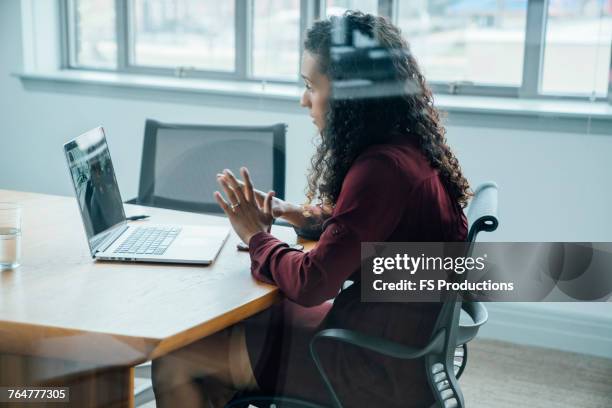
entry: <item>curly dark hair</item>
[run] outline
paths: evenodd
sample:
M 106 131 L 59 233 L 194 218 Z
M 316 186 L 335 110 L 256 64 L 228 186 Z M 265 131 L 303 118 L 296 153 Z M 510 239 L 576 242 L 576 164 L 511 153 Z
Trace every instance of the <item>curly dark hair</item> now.
M 471 194 L 468 182 L 463 175 L 458 161 L 447 143 L 439 112 L 433 105 L 433 96 L 406 41 L 402 37 L 400 30 L 386 19 L 356 11 L 347 11 L 344 15 L 317 22 L 307 31 L 304 46 L 305 50 L 315 57 L 320 71 L 330 79 L 332 86 L 326 116 L 326 124 L 321 133 L 321 140 L 312 159 L 308 180 L 307 196 L 310 203 L 315 198 L 324 205 L 333 206 L 338 198 L 344 178 L 357 156 L 368 146 L 385 143 L 396 134 L 414 140 L 433 167 L 438 170 L 442 182 L 449 194 L 461 207 L 465 207 Z

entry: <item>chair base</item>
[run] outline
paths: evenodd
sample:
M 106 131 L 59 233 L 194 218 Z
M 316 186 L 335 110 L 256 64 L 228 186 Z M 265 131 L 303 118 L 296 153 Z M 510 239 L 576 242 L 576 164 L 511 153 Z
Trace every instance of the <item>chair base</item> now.
M 246 408 L 250 405 L 253 405 L 259 408 L 329 408 L 322 405 L 297 398 L 286 396 L 276 396 L 268 395 L 248 394 L 240 393 L 233 398 L 224 408 Z

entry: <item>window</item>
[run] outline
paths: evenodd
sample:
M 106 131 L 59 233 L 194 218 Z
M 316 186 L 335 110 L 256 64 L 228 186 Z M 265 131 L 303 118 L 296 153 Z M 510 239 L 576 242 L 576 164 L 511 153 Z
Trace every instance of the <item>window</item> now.
M 275 81 L 296 84 L 299 78 L 300 50 L 304 31 L 319 17 L 341 14 L 350 8 L 370 13 L 382 12 L 400 27 L 425 75 L 436 92 L 517 97 L 607 98 L 612 50 L 612 0 L 410 0 L 120 0 L 61 0 L 68 27 L 64 44 L 68 45 L 64 63 L 67 68 L 108 70 L 122 72 L 216 78 L 250 81 Z
M 71 9 L 74 13 L 75 28 L 72 39 L 75 54 L 73 64 L 81 67 L 106 68 L 116 68 L 117 62 L 116 19 L 114 5 L 114 0 L 79 0 L 75 7 Z
M 515 1 L 419 1 L 399 2 L 398 25 L 401 29 L 428 80 L 436 82 L 461 82 L 499 85 L 520 86 L 522 79 L 523 62 L 527 8 L 527 0 Z
M 255 0 L 253 7 L 253 34 L 252 38 L 253 44 L 253 76 L 260 78 L 269 77 L 290 80 L 295 79 L 298 72 L 299 63 L 300 19 L 300 0 Z
M 543 74 L 541 87 L 544 94 L 575 94 L 605 96 L 608 90 L 608 72 L 610 68 L 612 28 L 612 1 L 572 1 L 550 0 L 549 3 L 544 54 Z
M 327 16 L 337 15 L 341 15 L 347 10 L 359 10 L 365 13 L 377 14 L 378 2 L 377 0 L 328 0 L 326 3 L 326 7 L 325 11 Z
M 133 5 L 132 21 L 133 39 L 133 65 L 138 66 L 165 67 L 174 68 L 179 66 L 202 70 L 233 72 L 235 60 L 234 1 L 196 0 L 134 0 Z

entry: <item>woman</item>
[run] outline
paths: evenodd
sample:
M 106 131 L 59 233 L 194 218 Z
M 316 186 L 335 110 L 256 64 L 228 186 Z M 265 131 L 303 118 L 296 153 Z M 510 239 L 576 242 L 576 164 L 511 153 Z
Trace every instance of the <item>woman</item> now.
M 428 86 L 398 29 L 385 19 L 357 12 L 348 12 L 342 17 L 318 22 L 307 32 L 301 73 L 306 87 L 300 104 L 308 109 L 321 137 L 312 161 L 308 197 L 320 205 L 296 206 L 255 190 L 247 169 L 242 168 L 242 182 L 227 170 L 217 178 L 227 198 L 216 192 L 215 198 L 228 216 L 238 236 L 249 245 L 254 278 L 277 285 L 286 298 L 280 305 L 154 362 L 154 386 L 159 406 L 203 406 L 207 400 L 214 406 L 222 406 L 238 389 L 257 389 L 329 403 L 328 395 L 308 354 L 308 341 L 316 331 L 330 327 L 343 327 L 419 347 L 427 342 L 440 309 L 440 304 L 360 303 L 360 243 L 390 241 L 464 241 L 468 232 L 462 209 L 468 199 L 469 187 L 448 145 Z M 344 406 L 424 407 L 433 404 L 422 361 L 401 361 L 341 344 L 329 343 L 321 347 L 322 362 Z M 318 246 L 307 254 L 289 247 L 268 232 L 274 217 L 283 217 L 297 227 L 321 232 Z M 347 289 L 340 290 L 347 279 L 356 282 Z

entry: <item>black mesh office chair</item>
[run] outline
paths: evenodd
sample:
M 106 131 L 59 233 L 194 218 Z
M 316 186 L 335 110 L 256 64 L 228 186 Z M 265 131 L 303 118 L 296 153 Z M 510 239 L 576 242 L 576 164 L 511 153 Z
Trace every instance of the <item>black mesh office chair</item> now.
M 226 126 L 170 124 L 148 119 L 146 122 L 138 197 L 127 202 L 149 206 L 196 212 L 223 213 L 213 197 L 213 192 L 219 189 L 215 175 L 227 167 L 238 175 L 241 166 L 247 167 L 257 188 L 264 191 L 274 190 L 277 197 L 283 199 L 285 192 L 285 144 L 286 124 L 278 124 L 271 126 Z
M 328 329 L 318 332 L 311 341 L 310 346 L 311 355 L 320 374 L 328 390 L 333 408 L 340 408 L 342 405 L 324 371 L 317 352 L 317 344 L 322 339 L 347 343 L 399 359 L 409 359 L 424 358 L 428 381 L 436 400 L 434 407 L 447 408 L 464 408 L 465 404 L 462 392 L 457 381 L 463 372 L 467 362 L 467 343 L 475 337 L 479 329 L 488 319 L 487 311 L 483 304 L 478 302 L 459 302 L 456 296 L 445 301 L 428 344 L 420 349 L 406 346 L 381 338 L 366 335 L 346 329 Z M 473 244 L 479 232 L 485 231 L 490 232 L 498 228 L 497 209 L 497 187 L 495 183 L 490 182 L 481 185 L 476 189 L 467 214 L 469 224 L 468 241 Z M 299 399 L 285 396 L 271 396 L 252 394 L 238 394 L 225 408 L 246 408 L 251 404 L 260 408 L 324 408 L 317 404 Z

